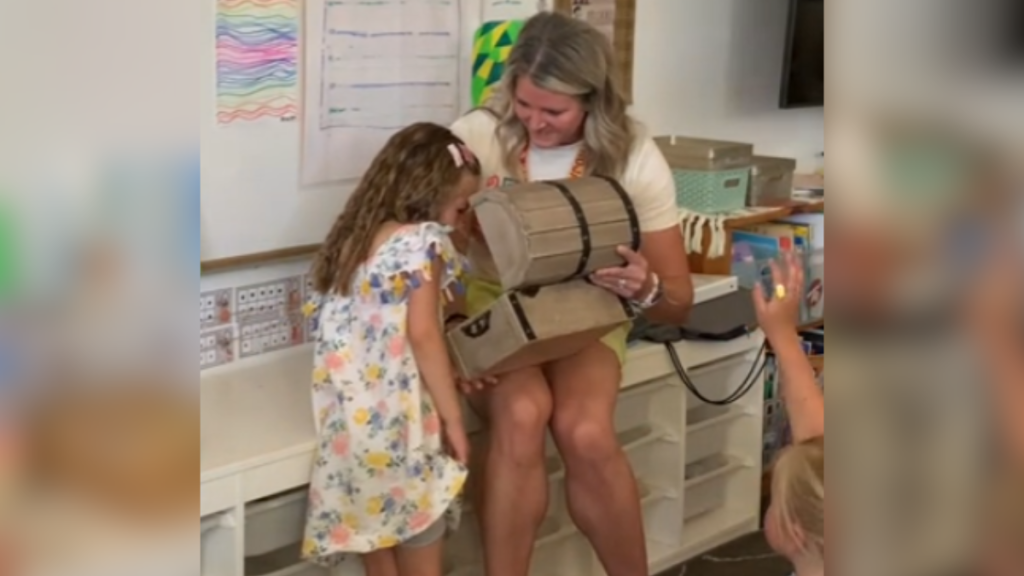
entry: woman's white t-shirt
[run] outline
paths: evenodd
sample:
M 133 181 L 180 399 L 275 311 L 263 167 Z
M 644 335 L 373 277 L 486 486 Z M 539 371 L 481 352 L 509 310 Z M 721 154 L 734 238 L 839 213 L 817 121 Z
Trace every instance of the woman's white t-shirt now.
M 676 205 L 674 180 L 668 164 L 652 138 L 646 135 L 639 135 L 631 152 L 623 174 L 618 180 L 633 202 L 642 232 L 654 232 L 679 226 L 679 212 Z M 464 141 L 481 162 L 484 187 L 493 188 L 514 182 L 514 177 L 504 168 L 502 148 L 496 135 L 498 120 L 487 110 L 474 110 L 463 116 L 451 126 L 451 130 Z M 563 179 L 569 176 L 579 148 L 579 144 L 554 148 L 529 148 L 527 159 L 531 181 Z

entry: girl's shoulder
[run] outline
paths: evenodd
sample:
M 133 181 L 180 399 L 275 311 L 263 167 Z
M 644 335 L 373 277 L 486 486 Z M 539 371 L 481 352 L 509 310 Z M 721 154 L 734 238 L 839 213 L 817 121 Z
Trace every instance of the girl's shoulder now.
M 426 222 L 403 226 L 395 231 L 380 247 L 365 269 L 356 288 L 356 295 L 386 304 L 403 301 L 410 291 L 419 287 L 424 281 L 432 278 L 435 263 L 440 263 L 443 275 L 441 283 L 447 283 L 461 276 L 464 269 L 463 259 L 455 249 L 449 237 L 450 229 L 436 222 Z
M 425 259 L 429 262 L 438 256 L 454 249 L 449 236 L 451 229 L 437 222 L 430 221 L 421 223 L 404 225 L 394 231 L 390 237 L 382 244 L 372 264 L 389 263 L 405 264 L 410 263 L 417 265 L 422 264 Z

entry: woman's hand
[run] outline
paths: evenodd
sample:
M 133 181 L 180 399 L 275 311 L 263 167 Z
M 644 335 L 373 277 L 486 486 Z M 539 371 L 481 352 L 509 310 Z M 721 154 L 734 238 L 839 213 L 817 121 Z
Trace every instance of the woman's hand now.
M 771 265 L 774 292 L 769 300 L 760 281 L 755 284 L 753 292 L 754 305 L 760 327 L 770 339 L 790 334 L 796 335 L 800 316 L 800 306 L 804 291 L 804 268 L 795 253 L 786 253 L 782 265 L 773 261 Z
M 628 300 L 637 301 L 643 300 L 653 288 L 648 262 L 642 255 L 624 246 L 620 246 L 617 251 L 626 261 L 626 266 L 604 268 L 591 274 L 590 279 L 592 283 Z

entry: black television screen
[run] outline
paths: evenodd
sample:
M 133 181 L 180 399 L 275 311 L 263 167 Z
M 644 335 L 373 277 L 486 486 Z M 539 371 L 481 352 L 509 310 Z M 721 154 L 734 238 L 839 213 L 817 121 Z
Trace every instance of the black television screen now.
M 790 0 L 787 31 L 780 96 L 780 104 L 782 108 L 814 107 L 824 106 L 824 0 Z

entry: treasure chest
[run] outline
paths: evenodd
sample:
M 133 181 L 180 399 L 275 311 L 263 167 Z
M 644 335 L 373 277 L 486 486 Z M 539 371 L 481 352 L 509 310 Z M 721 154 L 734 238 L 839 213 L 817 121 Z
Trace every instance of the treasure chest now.
M 594 176 L 576 179 L 526 183 L 499 189 L 488 189 L 473 196 L 471 203 L 479 231 L 470 244 L 469 255 L 475 275 L 500 285 L 504 291 L 552 284 L 583 277 L 598 269 L 623 265 L 623 260 L 616 248 L 623 246 L 639 249 L 640 233 L 637 215 L 629 196 L 614 179 Z
M 521 368 L 538 365 L 574 354 L 634 317 L 632 306 L 612 293 L 581 279 L 542 287 L 514 290 L 503 294 L 488 309 L 449 331 L 447 337 L 454 363 L 463 377 L 476 378 L 487 375 L 497 375 Z

